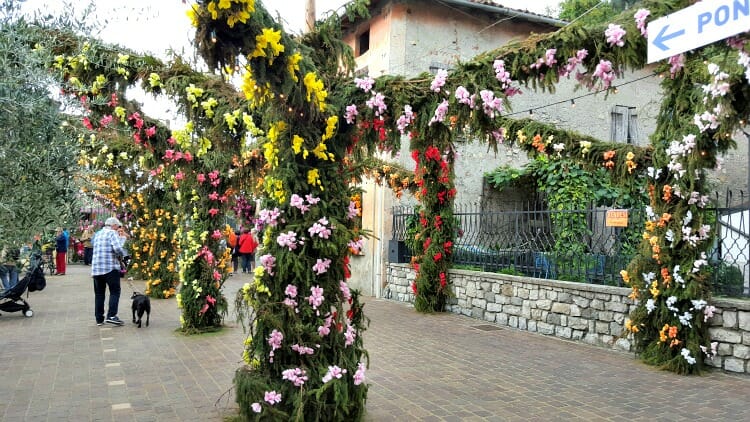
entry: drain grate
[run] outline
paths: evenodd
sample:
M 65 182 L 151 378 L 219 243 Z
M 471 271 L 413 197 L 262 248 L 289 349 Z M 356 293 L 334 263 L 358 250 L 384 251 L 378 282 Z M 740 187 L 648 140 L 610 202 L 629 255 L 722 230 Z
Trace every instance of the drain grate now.
M 471 326 L 471 328 L 474 328 L 483 331 L 494 331 L 501 330 L 501 327 L 495 325 L 491 325 L 487 324 L 485 325 L 481 325 Z

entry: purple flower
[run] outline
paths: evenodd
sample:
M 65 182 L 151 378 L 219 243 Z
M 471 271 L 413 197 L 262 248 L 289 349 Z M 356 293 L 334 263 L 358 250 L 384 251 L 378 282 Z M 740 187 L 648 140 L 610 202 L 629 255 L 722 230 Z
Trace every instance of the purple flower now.
M 297 244 L 296 233 L 292 231 L 287 232 L 279 234 L 277 238 L 277 243 L 282 247 L 288 247 L 290 251 L 297 248 Z
M 320 237 L 328 240 L 332 232 L 326 225 L 330 223 L 327 218 L 323 217 L 313 224 L 313 226 L 308 229 L 309 234 L 314 237 L 316 234 Z
M 300 387 L 308 380 L 308 375 L 307 377 L 306 371 L 300 368 L 295 368 L 293 369 L 289 369 L 282 371 L 282 379 L 288 380 L 294 384 L 295 386 Z
M 273 348 L 269 354 L 270 358 L 270 362 L 273 362 L 274 351 L 280 348 L 284 337 L 282 333 L 275 329 L 274 329 L 269 336 L 267 340 L 268 344 Z
M 340 289 L 343 295 L 344 299 L 348 301 L 349 300 L 351 299 L 351 295 L 350 290 L 346 282 L 342 280 L 340 280 Z
M 345 342 L 345 346 L 349 346 L 353 344 L 356 338 L 356 332 L 354 328 L 350 324 L 348 320 L 347 323 L 347 329 L 345 333 L 344 332 Z
M 480 91 L 480 96 L 483 102 L 483 109 L 486 115 L 491 118 L 495 117 L 496 110 L 498 114 L 503 111 L 503 106 L 501 98 L 495 98 L 493 91 L 487 90 Z
M 385 98 L 383 94 L 377 93 L 373 91 L 373 96 L 368 100 L 366 102 L 367 107 L 374 110 L 375 116 L 379 116 L 384 113 L 387 109 L 387 105 L 385 103 Z
M 298 293 L 297 288 L 295 285 L 288 284 L 285 289 L 285 295 L 290 296 L 288 297 L 294 298 L 296 297 Z
M 300 346 L 299 344 L 295 344 L 291 346 L 292 350 L 297 352 L 301 355 L 310 355 L 314 354 L 314 349 L 311 348 L 306 346 Z
M 358 216 L 358 210 L 354 201 L 350 201 L 347 211 L 347 219 L 351 220 L 352 219 Z

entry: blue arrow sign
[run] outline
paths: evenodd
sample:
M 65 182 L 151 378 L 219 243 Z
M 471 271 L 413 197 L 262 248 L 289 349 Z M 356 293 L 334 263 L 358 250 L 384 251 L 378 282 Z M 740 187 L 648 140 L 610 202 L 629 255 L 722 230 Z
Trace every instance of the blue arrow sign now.
M 697 2 L 691 6 L 654 20 L 648 23 L 648 63 L 652 63 L 750 30 L 750 0 L 712 0 Z
M 665 34 L 669 27 L 669 25 L 665 25 L 653 41 L 653 45 L 654 45 L 664 51 L 670 50 L 664 43 L 664 42 L 680 36 L 685 34 L 685 30 L 683 29 L 680 30 L 667 35 Z

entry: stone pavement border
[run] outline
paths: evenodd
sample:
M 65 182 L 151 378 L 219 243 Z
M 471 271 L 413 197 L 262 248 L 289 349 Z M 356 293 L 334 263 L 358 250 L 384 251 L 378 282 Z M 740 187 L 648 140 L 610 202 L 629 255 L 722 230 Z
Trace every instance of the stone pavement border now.
M 405 303 L 367 298 L 364 312 L 372 321 L 364 337 L 370 360 L 367 421 L 492 421 L 561 420 L 648 421 L 696 420 L 727 421 L 750 420 L 750 377 L 711 372 L 703 376 L 684 377 L 646 366 L 631 355 L 506 328 L 454 314 L 419 315 Z M 96 326 L 93 317 L 93 292 L 87 266 L 71 265 L 67 276 L 49 276 L 46 290 L 28 296 L 35 316 L 27 318 L 18 313 L 3 313 L 0 317 L 0 421 L 218 421 L 237 413 L 231 389 L 233 372 L 241 363 L 243 331 L 230 313 L 226 321 L 227 328 L 218 333 L 186 337 L 176 332 L 180 315 L 174 300 L 152 300 L 151 327 L 138 329 L 130 321 L 130 287 L 124 282 L 119 315 L 126 323 L 124 327 Z M 251 276 L 235 275 L 226 284 L 227 298 L 233 303 L 234 294 Z

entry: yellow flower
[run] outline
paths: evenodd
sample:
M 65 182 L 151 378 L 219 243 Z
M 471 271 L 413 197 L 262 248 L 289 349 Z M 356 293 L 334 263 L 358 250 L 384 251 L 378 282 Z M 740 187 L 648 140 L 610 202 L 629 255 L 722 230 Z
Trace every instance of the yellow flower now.
M 309 151 L 305 148 L 306 149 L 301 148 L 304 143 L 304 139 L 298 135 L 294 135 L 293 137 L 292 144 L 292 148 L 295 154 L 299 154 L 302 153 L 303 155 L 303 159 L 308 157 Z
M 653 297 L 654 298 L 658 297 L 660 293 L 660 291 L 658 288 L 658 283 L 655 279 L 651 284 L 650 289 L 649 289 Z
M 152 72 L 149 76 L 149 83 L 152 88 L 158 87 L 161 86 L 160 76 L 156 73 Z
M 129 57 L 129 55 L 118 53 L 117 65 L 118 64 L 124 65 L 127 64 Z
M 325 133 L 322 138 L 323 141 L 327 140 L 333 137 L 336 127 L 338 123 L 338 116 L 333 116 L 329 117 L 326 122 L 326 126 Z
M 216 99 L 212 97 L 207 100 L 201 102 L 201 106 L 204 110 L 206 115 L 206 117 L 211 118 L 213 117 L 214 113 L 213 109 L 218 103 Z
M 327 151 L 327 147 L 324 142 L 320 142 L 312 152 L 318 158 L 322 160 L 328 160 L 329 158 L 329 154 L 325 152 Z
M 219 1 L 218 5 L 219 9 L 229 9 L 231 6 L 231 1 L 229 0 L 219 0 Z
M 290 75 L 295 82 L 299 81 L 297 74 L 300 69 L 299 63 L 302 59 L 302 55 L 298 52 L 296 52 L 287 58 L 287 69 Z
M 306 98 L 308 102 L 314 102 L 318 107 L 320 111 L 325 111 L 326 106 L 325 101 L 328 95 L 324 88 L 323 82 L 317 78 L 316 73 L 310 72 L 305 75 L 303 82 L 307 90 L 307 94 Z
M 628 318 L 625 322 L 625 329 L 626 331 L 635 333 L 639 332 L 639 328 L 635 325 L 633 325 L 631 320 L 629 319 Z
M 214 20 L 218 19 L 218 10 L 216 9 L 216 5 L 214 1 L 212 1 L 207 4 L 207 9 L 211 15 L 211 18 Z
M 517 132 L 517 136 L 519 144 L 523 144 L 527 139 L 527 137 L 523 132 L 522 130 L 518 130 Z
M 309 185 L 314 186 L 321 186 L 321 182 L 319 177 L 319 173 L 318 169 L 312 169 L 308 171 L 307 176 L 307 181 Z
M 251 55 L 251 57 L 261 57 L 265 56 L 269 59 L 269 63 L 273 64 L 273 59 L 278 56 L 285 50 L 284 46 L 280 43 L 281 37 L 281 30 L 276 31 L 271 28 L 263 28 L 262 33 L 256 36 L 256 45 L 255 49 Z
M 193 107 L 197 106 L 197 99 L 203 95 L 203 89 L 195 86 L 194 84 L 190 84 L 189 86 L 185 88 L 186 93 L 188 94 L 187 97 L 190 102 L 194 103 Z
M 196 12 L 191 6 L 186 12 L 186 14 L 188 17 L 190 21 L 192 26 L 197 28 L 199 24 L 198 14 Z

